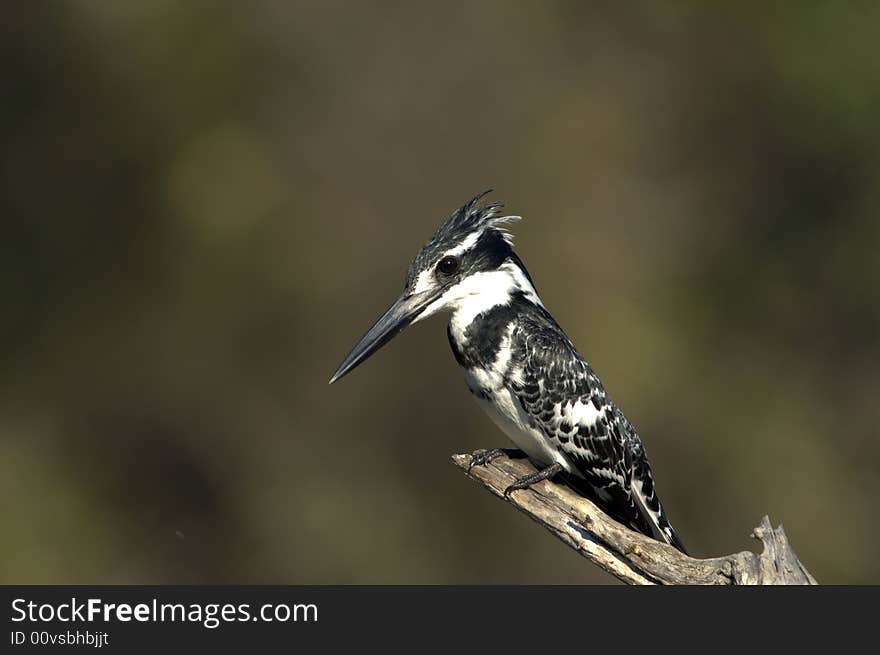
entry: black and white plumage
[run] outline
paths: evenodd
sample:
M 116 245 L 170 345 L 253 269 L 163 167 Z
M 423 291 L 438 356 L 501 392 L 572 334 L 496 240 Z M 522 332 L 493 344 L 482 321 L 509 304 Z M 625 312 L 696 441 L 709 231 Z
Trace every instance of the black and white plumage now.
M 542 303 L 527 270 L 512 248 L 512 238 L 503 225 L 520 217 L 500 215 L 498 204 L 479 205 L 482 193 L 450 216 L 418 253 L 409 268 L 403 294 L 358 343 L 333 376 L 332 383 L 350 371 L 407 326 L 442 310 L 452 311 L 447 329 L 450 345 L 471 392 L 493 420 L 532 461 L 549 472 L 560 471 L 572 487 L 591 498 L 616 519 L 634 529 L 685 551 L 682 543 L 670 525 L 656 492 L 652 471 L 640 439 L 631 423 L 607 394 L 602 383 Z

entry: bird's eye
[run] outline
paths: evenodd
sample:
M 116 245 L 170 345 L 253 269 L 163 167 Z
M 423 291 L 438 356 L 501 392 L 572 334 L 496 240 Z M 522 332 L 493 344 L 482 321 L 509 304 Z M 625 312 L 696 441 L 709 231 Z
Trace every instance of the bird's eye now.
M 451 275 L 458 270 L 460 264 L 458 258 L 453 256 L 446 256 L 439 261 L 436 268 L 442 275 Z

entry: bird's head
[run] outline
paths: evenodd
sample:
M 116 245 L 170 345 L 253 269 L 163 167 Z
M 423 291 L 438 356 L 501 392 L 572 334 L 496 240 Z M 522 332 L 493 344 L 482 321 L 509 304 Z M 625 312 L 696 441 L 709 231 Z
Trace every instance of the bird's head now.
M 487 191 L 476 196 L 446 219 L 412 261 L 407 272 L 403 292 L 357 343 L 332 376 L 331 384 L 355 368 L 408 326 L 442 310 L 457 311 L 474 301 L 487 307 L 506 302 L 513 291 L 526 287 L 533 293 L 531 282 L 512 248 L 512 236 L 502 228 L 503 224 L 520 218 L 500 215 L 501 203 L 478 204 Z

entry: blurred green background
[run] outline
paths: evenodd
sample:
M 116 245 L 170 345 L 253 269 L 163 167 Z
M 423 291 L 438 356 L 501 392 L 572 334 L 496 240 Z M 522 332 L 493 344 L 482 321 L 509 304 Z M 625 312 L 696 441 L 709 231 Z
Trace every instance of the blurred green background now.
M 468 480 L 449 462 L 449 454 L 508 443 L 471 400 L 448 348 L 442 318 L 419 324 L 333 388 L 326 380 L 349 348 L 400 290 L 407 262 L 445 216 L 486 186 L 525 220 L 515 226 L 518 247 L 545 301 L 638 428 L 646 444 L 670 518 L 695 556 L 712 556 L 756 546 L 747 536 L 765 512 L 784 525 L 799 556 L 821 583 L 880 582 L 878 499 L 880 492 L 880 274 L 880 54 L 877 43 L 880 6 L 870 3 L 804 3 L 781 12 L 774 4 L 519 2 L 166 2 L 6 2 L 1 12 L 0 194 L 3 318 L 0 322 L 0 581 L 7 583 L 587 583 L 612 580 Z

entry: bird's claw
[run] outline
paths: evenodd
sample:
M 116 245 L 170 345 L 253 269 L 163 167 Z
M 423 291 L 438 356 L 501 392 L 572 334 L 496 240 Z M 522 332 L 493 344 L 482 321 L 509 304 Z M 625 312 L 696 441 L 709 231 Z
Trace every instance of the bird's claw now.
M 516 480 L 512 483 L 504 490 L 503 495 L 504 499 L 509 499 L 511 492 L 522 489 L 527 489 L 538 482 L 551 478 L 562 471 L 562 467 L 560 463 L 555 463 L 532 474 L 523 477 Z
M 488 464 L 493 459 L 505 453 L 503 448 L 493 448 L 491 449 L 486 449 L 475 452 L 471 456 L 468 463 L 468 473 L 475 466 L 482 466 Z

